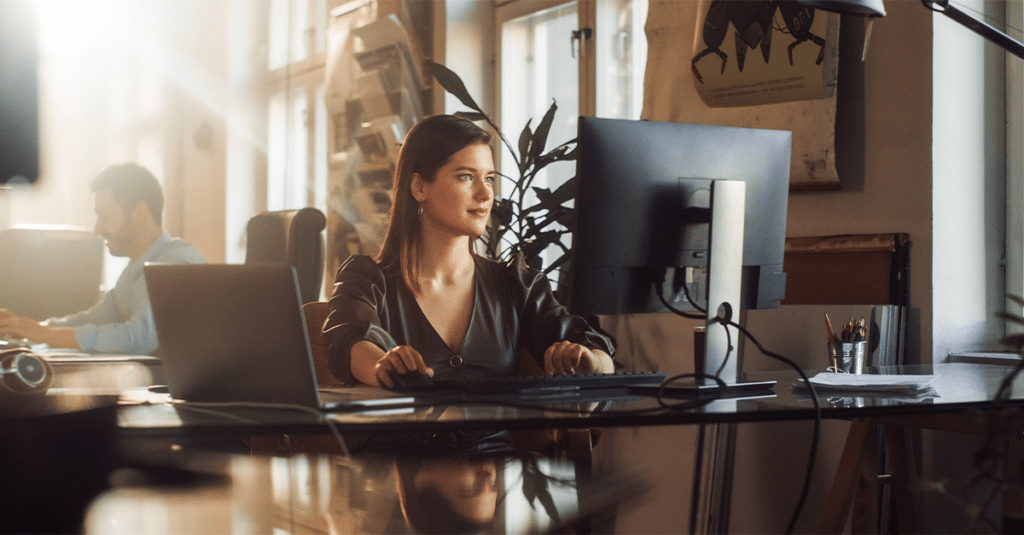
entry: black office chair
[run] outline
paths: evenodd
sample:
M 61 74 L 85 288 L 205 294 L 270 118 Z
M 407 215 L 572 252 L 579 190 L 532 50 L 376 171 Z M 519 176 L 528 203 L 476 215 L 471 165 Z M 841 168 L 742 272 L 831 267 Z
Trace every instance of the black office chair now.
M 75 227 L 17 227 L 0 231 L 0 306 L 17 314 L 39 320 L 65 315 L 90 308 L 99 300 L 104 261 L 103 240 L 88 230 Z
M 323 234 L 326 224 L 326 219 L 323 213 L 315 208 L 306 207 L 301 209 L 260 213 L 250 219 L 247 225 L 247 242 L 245 263 L 288 263 L 296 269 L 303 303 L 320 300 L 325 266 L 324 239 Z

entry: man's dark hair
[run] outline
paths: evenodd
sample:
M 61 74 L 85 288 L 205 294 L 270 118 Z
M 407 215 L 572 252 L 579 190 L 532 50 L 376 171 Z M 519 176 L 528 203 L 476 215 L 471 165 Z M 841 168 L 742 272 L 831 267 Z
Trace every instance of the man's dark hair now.
M 115 200 L 127 214 L 140 202 L 145 203 L 157 225 L 162 224 L 162 212 L 164 200 L 161 186 L 154 176 L 145 168 L 135 163 L 124 163 L 107 167 L 93 180 L 92 191 L 109 190 Z

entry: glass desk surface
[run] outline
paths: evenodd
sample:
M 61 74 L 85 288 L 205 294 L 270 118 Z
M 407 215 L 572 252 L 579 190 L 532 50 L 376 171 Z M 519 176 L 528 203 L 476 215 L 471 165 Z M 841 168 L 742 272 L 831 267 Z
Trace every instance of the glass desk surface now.
M 412 457 L 378 455 L 358 458 L 309 454 L 280 457 L 198 454 L 182 455 L 171 468 L 148 469 L 147 465 L 119 472 L 116 477 L 133 484 L 114 486 L 91 503 L 84 524 L 86 533 L 290 533 L 294 534 L 335 533 L 367 534 L 454 533 L 574 533 L 590 524 L 593 515 L 625 510 L 639 503 L 652 486 L 635 472 L 619 471 L 594 477 L 579 475 L 574 464 L 523 452 L 506 452 L 475 455 Z
M 741 381 L 776 381 L 772 389 L 742 397 L 715 399 L 710 396 L 699 401 L 691 397 L 664 399 L 622 391 L 609 391 L 607 401 L 505 398 L 495 399 L 419 396 L 369 408 L 355 402 L 350 409 L 325 413 L 340 431 L 390 431 L 510 428 L 639 426 L 808 419 L 815 418 L 813 401 L 806 391 L 794 387 L 801 379 L 794 370 L 747 373 Z M 1008 387 L 1008 400 L 997 403 L 994 397 L 1005 377 L 1013 371 L 1013 367 L 967 363 L 945 363 L 882 369 L 869 367 L 868 374 L 934 375 L 934 393 L 922 397 L 882 395 L 861 395 L 854 392 L 819 394 L 822 418 L 848 418 L 994 410 L 1005 405 L 1024 405 L 1024 377 L 1017 376 Z M 320 414 L 307 408 L 152 403 L 123 405 L 118 409 L 120 429 L 143 434 L 181 431 L 236 432 L 242 428 L 259 428 L 275 432 L 297 432 L 325 426 Z M 372 390 L 350 389 L 353 400 L 364 401 Z M 811 370 L 806 374 L 811 378 L 820 371 Z

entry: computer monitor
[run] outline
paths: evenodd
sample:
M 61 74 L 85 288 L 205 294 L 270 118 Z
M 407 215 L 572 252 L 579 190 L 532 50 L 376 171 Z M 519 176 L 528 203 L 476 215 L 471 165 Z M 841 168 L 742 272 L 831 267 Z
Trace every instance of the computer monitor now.
M 687 283 L 690 297 L 705 308 L 709 234 L 711 187 L 712 181 L 741 181 L 745 183 L 744 228 L 742 236 L 742 276 L 740 309 L 769 309 L 778 307 L 785 293 L 783 261 L 790 170 L 791 132 L 787 131 L 662 122 L 580 117 L 578 122 L 575 221 L 570 272 L 570 309 L 577 314 L 628 314 L 666 311 L 654 288 L 659 284 L 674 308 L 695 310 L 686 300 L 682 285 Z

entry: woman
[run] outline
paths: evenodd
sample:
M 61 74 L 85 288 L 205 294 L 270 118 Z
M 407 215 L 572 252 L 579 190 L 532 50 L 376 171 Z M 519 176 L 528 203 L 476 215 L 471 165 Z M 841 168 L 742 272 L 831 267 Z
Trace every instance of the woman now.
M 496 515 L 499 494 L 497 473 L 500 457 L 482 456 L 414 456 L 406 455 L 396 457 L 395 474 L 399 500 L 404 518 L 414 533 L 445 533 L 449 534 L 466 533 L 492 533 L 500 531 L 492 528 Z
M 554 299 L 548 281 L 540 272 L 527 268 L 520 257 L 506 264 L 485 259 L 473 253 L 473 241 L 484 232 L 494 200 L 493 185 L 496 176 L 488 133 L 468 120 L 441 114 L 423 120 L 410 130 L 400 150 L 393 184 L 389 224 L 380 253 L 375 260 L 365 256 L 352 256 L 339 268 L 324 333 L 331 370 L 342 382 L 393 387 L 393 375 L 415 371 L 439 379 L 468 379 L 517 375 L 516 355 L 525 348 L 549 374 L 614 372 L 611 341 L 590 327 L 583 318 L 571 315 Z

